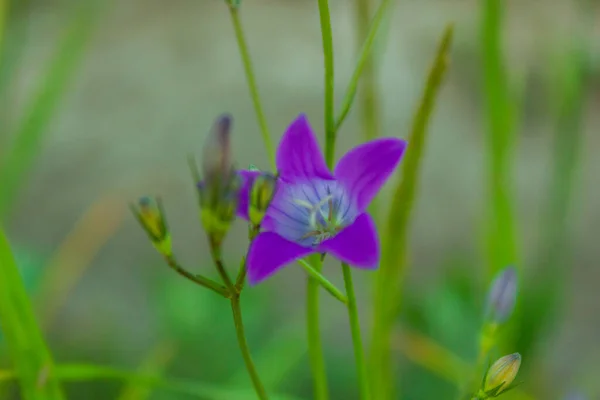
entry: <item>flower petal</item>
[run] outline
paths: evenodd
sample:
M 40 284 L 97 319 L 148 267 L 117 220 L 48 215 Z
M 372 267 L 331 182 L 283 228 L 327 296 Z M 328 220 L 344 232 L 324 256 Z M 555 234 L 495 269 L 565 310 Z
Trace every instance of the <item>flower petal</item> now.
M 309 180 L 316 177 L 324 179 L 333 179 L 331 173 L 327 167 L 312 129 L 305 114 L 301 114 L 287 129 L 280 142 L 277 152 L 277 158 L 276 162 L 279 174 L 282 179 L 292 182 L 298 180 Z
M 359 211 L 363 211 L 369 204 L 392 173 L 398 164 L 405 150 L 407 143 L 403 140 L 395 138 L 381 138 L 358 146 L 351 150 L 342 157 L 336 166 L 334 174 L 336 179 L 346 187 L 353 197 Z
M 380 256 L 380 249 L 379 240 L 374 222 L 370 215 L 363 213 L 357 217 L 355 221 L 331 239 L 327 240 L 320 244 L 318 251 L 330 253 L 340 260 L 359 268 L 374 269 L 378 267 Z
M 281 268 L 299 258 L 306 256 L 314 251 L 312 248 L 303 247 L 297 244 L 287 240 L 275 233 L 271 232 L 262 232 L 253 241 L 250 248 L 247 260 L 247 270 L 249 283 L 252 285 L 259 283 L 269 277 Z

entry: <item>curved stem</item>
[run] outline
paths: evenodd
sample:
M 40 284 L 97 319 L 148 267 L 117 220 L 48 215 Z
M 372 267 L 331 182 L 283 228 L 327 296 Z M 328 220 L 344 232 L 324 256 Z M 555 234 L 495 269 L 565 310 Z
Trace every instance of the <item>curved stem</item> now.
M 314 400 L 328 400 L 328 389 L 325 362 L 322 347 L 319 324 L 319 293 L 320 283 L 315 279 L 309 276 L 307 288 L 307 329 L 309 357 L 313 376 L 314 392 Z M 320 261 L 315 269 L 319 273 L 323 265 Z
M 320 273 L 311 265 L 306 261 L 301 259 L 297 261 L 309 275 L 313 278 L 319 282 L 319 284 L 333 296 L 344 304 L 348 304 L 348 298 L 337 288 L 324 276 Z
M 242 61 L 252 100 L 260 127 L 265 148 L 272 167 L 275 169 L 275 152 L 261 102 L 249 52 L 239 17 L 239 8 L 230 5 L 229 9 L 232 22 Z
M 234 295 L 231 299 L 231 305 L 238 342 L 247 369 L 255 390 L 259 399 L 264 400 L 268 399 L 267 393 L 263 386 L 255 367 L 250 353 L 245 335 L 240 305 L 240 299 L 239 295 Z
M 356 364 L 357 374 L 357 382 L 359 387 L 360 399 L 365 400 L 370 398 L 368 383 L 368 378 L 361 335 L 360 324 L 358 314 L 355 294 L 350 267 L 346 263 L 342 263 L 342 267 L 347 297 L 348 297 L 348 310 Z
M 165 256 L 165 260 L 169 267 L 175 271 L 175 272 L 193 282 L 199 285 L 207 288 L 225 297 L 229 297 L 229 293 L 227 289 L 222 285 L 212 280 L 201 275 L 197 275 L 190 272 L 181 266 L 176 260 L 173 255 L 169 256 Z

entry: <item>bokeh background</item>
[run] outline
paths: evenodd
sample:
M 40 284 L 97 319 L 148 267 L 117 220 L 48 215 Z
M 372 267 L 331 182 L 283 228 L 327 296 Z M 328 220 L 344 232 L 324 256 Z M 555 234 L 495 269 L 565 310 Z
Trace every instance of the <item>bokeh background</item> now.
M 19 184 L 2 188 L 16 193 L 3 216 L 5 228 L 40 322 L 57 361 L 95 363 L 135 370 L 142 364 L 159 374 L 223 386 L 251 387 L 239 355 L 227 302 L 185 281 L 165 267 L 126 207 L 145 193 L 163 197 L 177 256 L 187 268 L 217 277 L 197 217 L 196 196 L 185 157 L 199 153 L 214 118 L 226 110 L 234 115 L 234 153 L 239 166 L 269 167 L 226 5 L 220 0 L 126 0 L 102 2 L 31 0 L 12 4 L 7 12 L 1 68 L 0 157 L 6 158 L 45 83 L 49 114 L 34 114 L 41 134 L 23 152 Z M 600 9 L 597 1 L 504 1 L 502 34 L 506 70 L 519 113 L 515 128 L 516 144 L 509 165 L 519 258 L 513 261 L 522 272 L 520 302 L 530 304 L 512 323 L 515 332 L 506 351 L 523 353 L 522 388 L 531 398 L 558 399 L 571 389 L 581 390 L 594 399 L 600 398 L 600 323 L 598 285 L 598 227 L 600 223 L 599 136 Z M 398 0 L 383 27 L 374 50 L 378 124 L 382 135 L 406 138 L 443 28 L 449 22 L 456 23 L 451 65 L 432 120 L 410 235 L 410 260 L 394 356 L 399 364 L 398 383 L 403 399 L 453 398 L 455 387 L 431 367 L 423 340 L 432 340 L 467 362 L 475 358 L 478 326 L 488 283 L 484 242 L 488 156 L 482 75 L 482 1 L 464 0 Z M 307 113 L 323 144 L 323 60 L 317 0 L 245 0 L 241 14 L 269 127 L 277 139 L 300 112 Z M 249 339 L 258 367 L 269 388 L 311 399 L 304 321 L 305 272 L 292 265 L 268 281 L 245 291 L 243 305 Z M 341 305 L 324 293 L 321 308 L 333 399 L 357 399 L 347 314 Z M 359 47 L 355 1 L 331 0 L 336 72 L 336 101 L 339 105 L 353 71 Z M 159 388 L 143 394 L 117 380 L 68 384 L 68 393 L 72 399 L 198 399 Z M 365 140 L 358 100 L 339 134 L 337 155 Z M 367 341 L 371 327 L 372 272 L 356 272 L 361 317 Z M 239 221 L 229 236 L 225 258 L 233 272 L 247 248 L 246 226 Z M 380 196 L 378 217 L 384 221 L 395 176 Z M 340 270 L 333 262 L 324 271 L 335 283 L 343 287 Z M 2 397 L 19 398 L 12 383 L 1 383 Z M 2 368 L 11 368 L 5 351 L 1 351 Z

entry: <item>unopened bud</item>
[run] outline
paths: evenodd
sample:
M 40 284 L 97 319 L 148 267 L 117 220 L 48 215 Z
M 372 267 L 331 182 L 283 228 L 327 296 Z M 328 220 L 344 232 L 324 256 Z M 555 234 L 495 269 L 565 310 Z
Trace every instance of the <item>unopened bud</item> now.
M 131 205 L 132 212 L 142 227 L 146 232 L 154 247 L 162 254 L 166 256 L 170 256 L 172 252 L 171 240 L 166 223 L 164 212 L 160 200 L 142 196 L 136 205 Z
M 229 229 L 231 224 L 235 217 L 239 191 L 241 187 L 241 179 L 234 168 L 231 155 L 230 134 L 232 122 L 231 116 L 224 114 L 217 119 L 210 132 L 203 148 L 202 170 L 204 181 L 198 184 L 200 199 L 200 218 L 206 232 L 218 243 L 222 241 Z
M 254 225 L 260 225 L 275 193 L 277 186 L 277 179 L 274 175 L 267 173 L 263 173 L 256 176 L 252 184 L 249 197 L 249 220 Z
M 517 375 L 521 364 L 521 356 L 518 352 L 513 354 L 507 355 L 497 360 L 488 370 L 484 383 L 483 391 L 486 395 L 486 397 L 495 397 L 511 388 L 510 387 Z
M 517 292 L 517 275 L 516 270 L 512 267 L 508 267 L 498 273 L 491 286 L 488 297 L 486 314 L 488 321 L 499 324 L 504 323 L 511 315 L 515 307 Z

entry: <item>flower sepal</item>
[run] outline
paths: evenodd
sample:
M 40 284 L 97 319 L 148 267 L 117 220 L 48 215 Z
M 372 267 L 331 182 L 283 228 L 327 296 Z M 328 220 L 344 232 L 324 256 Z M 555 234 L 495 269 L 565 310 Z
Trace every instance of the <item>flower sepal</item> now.
M 153 198 L 145 196 L 139 199 L 136 205 L 132 204 L 130 207 L 134 215 L 148 236 L 155 249 L 161 254 L 168 257 L 172 255 L 172 243 L 170 234 L 167 227 L 165 215 L 160 198 Z
M 254 180 L 251 187 L 249 195 L 249 211 L 248 209 L 249 221 L 255 226 L 259 226 L 263 219 L 272 200 L 277 188 L 277 178 L 273 174 L 267 173 L 260 173 Z

